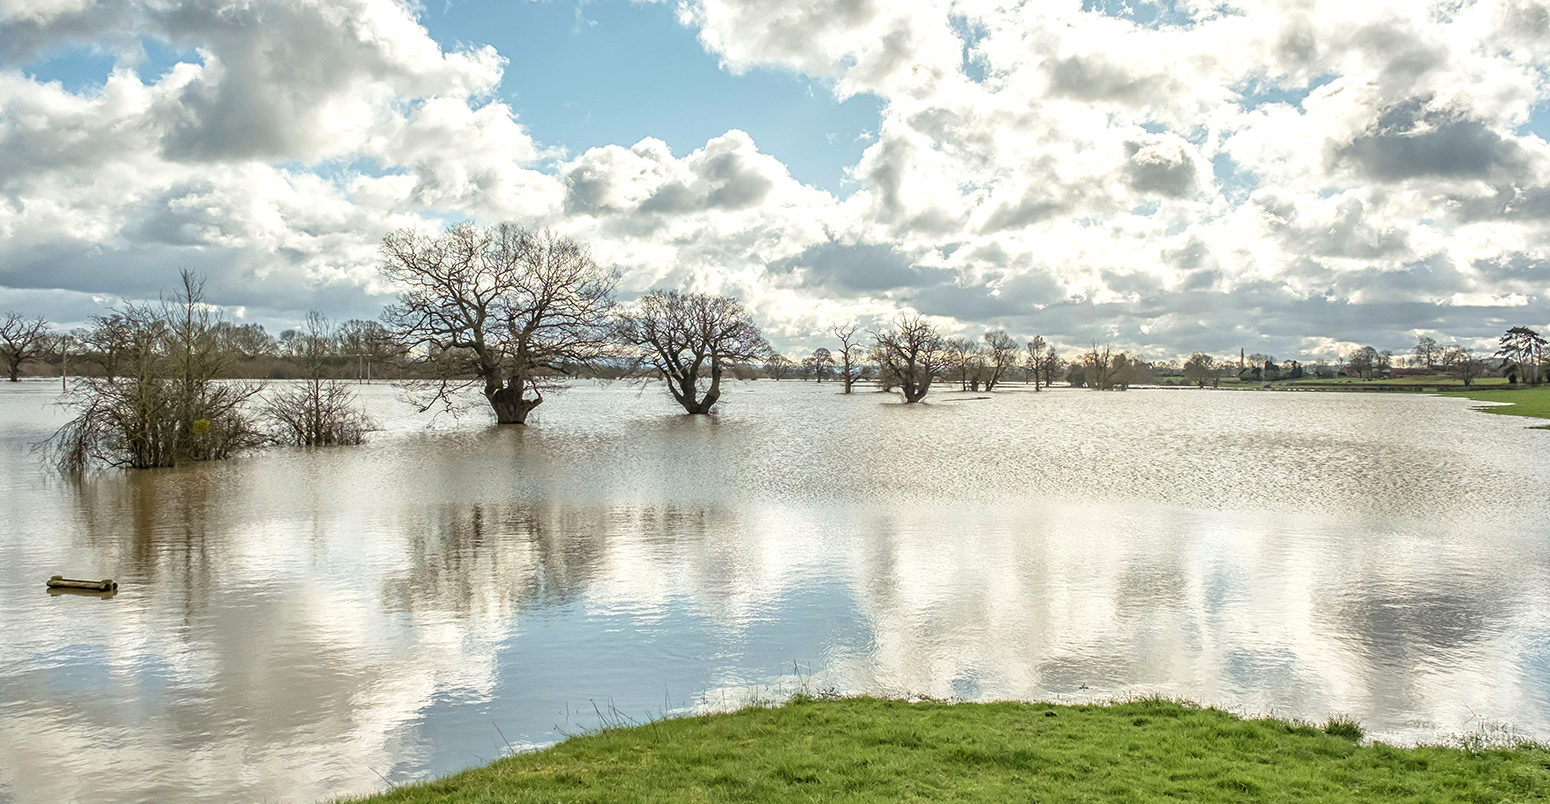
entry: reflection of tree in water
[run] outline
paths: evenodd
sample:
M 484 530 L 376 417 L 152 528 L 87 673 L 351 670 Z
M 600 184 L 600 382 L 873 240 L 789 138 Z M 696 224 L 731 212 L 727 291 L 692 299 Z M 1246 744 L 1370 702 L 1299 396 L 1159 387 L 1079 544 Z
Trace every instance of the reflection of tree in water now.
M 136 470 L 96 477 L 66 478 L 80 537 L 93 550 L 97 564 L 125 585 L 148 585 L 160 591 L 183 590 L 185 605 L 192 611 L 201 607 L 212 589 L 231 533 L 219 512 L 211 509 L 219 498 L 223 475 L 200 465 L 184 469 Z M 228 496 L 241 493 L 227 488 Z
M 406 523 L 404 539 L 411 568 L 383 581 L 384 606 L 393 611 L 435 611 L 471 615 L 508 613 L 510 609 L 547 608 L 580 602 L 594 583 L 617 583 L 620 556 L 629 555 L 633 564 L 625 571 L 654 579 L 703 566 L 703 578 L 714 581 L 713 587 L 691 590 L 717 597 L 737 591 L 739 579 L 736 567 L 740 550 L 731 545 L 705 542 L 708 531 L 729 532 L 725 515 L 698 506 L 667 506 L 586 508 L 499 502 L 449 505 Z
M 563 605 L 577 600 L 587 580 L 595 574 L 611 529 L 603 511 L 565 508 L 550 505 L 487 503 L 452 505 L 432 511 L 405 526 L 405 546 L 411 566 L 409 572 L 384 579 L 383 600 L 388 611 L 434 611 L 470 614 L 504 611 L 514 604 L 519 608 Z

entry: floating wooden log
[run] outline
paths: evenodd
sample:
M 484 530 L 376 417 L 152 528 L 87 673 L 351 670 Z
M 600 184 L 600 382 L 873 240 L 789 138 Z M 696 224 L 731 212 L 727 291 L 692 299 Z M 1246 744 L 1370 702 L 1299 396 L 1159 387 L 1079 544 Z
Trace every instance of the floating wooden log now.
M 104 579 L 99 581 L 63 578 L 59 575 L 53 575 L 46 582 L 46 586 L 52 589 L 73 589 L 104 592 L 117 590 L 118 586 L 116 582 L 111 579 Z
M 89 597 L 106 600 L 116 597 L 118 591 L 114 590 L 105 591 L 68 588 L 49 588 L 45 591 L 52 597 L 67 596 Z

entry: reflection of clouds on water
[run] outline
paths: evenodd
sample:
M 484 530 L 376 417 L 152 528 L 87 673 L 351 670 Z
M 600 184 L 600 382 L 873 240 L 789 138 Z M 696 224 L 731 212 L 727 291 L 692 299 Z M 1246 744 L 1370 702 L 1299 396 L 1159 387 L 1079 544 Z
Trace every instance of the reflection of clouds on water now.
M 462 767 L 591 722 L 593 701 L 637 715 L 798 687 L 809 670 L 813 688 L 982 698 L 1093 698 L 1151 692 L 1310 718 L 1351 711 L 1380 734 L 1418 738 L 1464 729 L 1475 714 L 1550 737 L 1550 553 L 1541 508 L 1548 489 L 1521 431 L 1443 400 L 1293 399 L 1273 394 L 1017 394 L 917 410 L 784 382 L 738 388 L 747 400 L 714 420 L 676 416 L 658 399 L 587 387 L 558 399 L 540 427 L 421 432 L 411 420 L 383 416 L 389 432 L 361 450 L 283 450 L 217 465 L 99 475 L 77 484 L 39 479 L 11 452 L 0 456 L 9 492 L 23 495 L 16 531 L 0 544 L 0 795 L 29 800 L 120 790 L 127 797 L 315 799 Z M 125 584 L 114 600 L 48 598 L 40 580 L 63 568 Z M 1411 428 L 1375 436 L 1396 404 Z M 1242 427 L 1217 427 L 1231 408 Z

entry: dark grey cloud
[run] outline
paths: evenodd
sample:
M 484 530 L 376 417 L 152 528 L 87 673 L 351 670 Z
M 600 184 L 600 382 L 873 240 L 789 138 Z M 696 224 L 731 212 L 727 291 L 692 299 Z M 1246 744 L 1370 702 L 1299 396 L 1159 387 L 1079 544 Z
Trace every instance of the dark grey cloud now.
M 1550 187 L 1540 186 L 1527 187 L 1506 184 L 1494 186 L 1492 194 L 1485 196 L 1454 196 L 1449 201 L 1455 216 L 1465 222 L 1493 220 L 1550 221 Z
M 1100 55 L 1081 54 L 1053 60 L 1046 66 L 1051 89 L 1057 95 L 1082 100 L 1132 103 L 1150 100 L 1164 87 L 1155 76 L 1133 74 L 1127 68 Z
M 795 256 L 773 262 L 767 267 L 774 274 L 800 274 L 802 284 L 809 287 L 828 287 L 858 293 L 864 293 L 935 286 L 949 280 L 952 274 L 944 270 L 916 265 L 889 246 L 863 243 L 847 244 L 829 241 L 812 247 Z
M 1272 191 L 1256 192 L 1250 199 L 1259 209 L 1268 229 L 1279 237 L 1289 252 L 1315 256 L 1373 260 L 1402 256 L 1409 251 L 1408 235 L 1405 230 L 1372 222 L 1367 204 L 1357 197 L 1346 197 L 1339 202 L 1330 216 L 1304 216 L 1290 198 Z
M 131 0 L 89 0 L 79 8 L 54 10 L 36 10 L 23 16 L 19 7 L 0 11 L 0 65 L 24 64 L 61 49 L 90 45 L 100 46 L 106 39 L 125 49 L 134 45 L 135 31 L 142 30 L 138 3 Z
M 1028 188 L 1027 194 L 1010 202 L 997 206 L 986 219 L 980 230 L 986 234 L 1011 229 L 1020 229 L 1042 221 L 1050 219 L 1069 211 L 1070 205 L 1065 201 L 1051 197 L 1045 189 Z
M 1198 170 L 1185 142 L 1176 137 L 1154 137 L 1146 139 L 1126 141 L 1124 147 L 1126 156 L 1125 177 L 1130 187 L 1140 192 L 1174 198 L 1182 198 L 1194 194 L 1198 188 Z
M 1350 142 L 1335 148 L 1331 154 L 1332 162 L 1378 181 L 1393 182 L 1424 178 L 1447 179 L 1490 179 L 1519 175 L 1529 167 L 1529 159 L 1520 146 L 1495 131 L 1484 121 L 1461 109 L 1433 106 L 1430 98 L 1411 98 L 1383 109 L 1374 123 Z

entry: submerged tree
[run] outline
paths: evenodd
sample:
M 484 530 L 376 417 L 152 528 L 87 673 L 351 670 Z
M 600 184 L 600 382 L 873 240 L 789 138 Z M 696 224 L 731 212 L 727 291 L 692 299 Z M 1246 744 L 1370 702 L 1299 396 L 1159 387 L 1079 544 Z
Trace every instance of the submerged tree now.
M 352 319 L 344 322 L 339 326 L 336 341 L 340 354 L 355 359 L 358 380 L 371 383 L 375 365 L 399 356 L 402 351 L 389 329 L 375 321 Z
M 708 414 L 721 397 L 721 379 L 731 369 L 771 358 L 773 351 L 748 312 L 732 297 L 658 290 L 645 294 L 632 309 L 619 316 L 618 338 L 633 349 L 636 367 L 644 367 L 649 375 L 662 377 L 676 402 L 690 414 Z
M 790 359 L 777 353 L 770 356 L 764 363 L 766 375 L 775 381 L 779 381 L 789 376 L 795 365 Z
M 830 374 L 835 363 L 831 353 L 827 348 L 819 347 L 807 358 L 803 359 L 803 367 L 818 383 L 822 383 L 823 379 Z
M 21 363 L 40 357 L 48 350 L 50 343 L 47 321 L 42 316 L 29 319 L 17 312 L 0 313 L 0 357 L 6 361 L 9 382 L 18 382 Z
M 985 347 L 984 354 L 984 382 L 986 391 L 992 391 L 1017 361 L 1019 350 L 1016 341 L 1003 330 L 994 330 L 984 334 Z
M 889 330 L 874 333 L 880 377 L 886 378 L 901 389 L 906 403 L 917 403 L 926 395 L 932 382 L 948 365 L 949 356 L 939 331 L 922 316 L 901 314 Z
M 944 367 L 959 384 L 961 392 L 969 390 L 971 378 L 977 391 L 979 382 L 979 372 L 982 362 L 977 345 L 971 338 L 956 336 L 943 339 Z
M 1045 335 L 1035 335 L 1033 340 L 1028 342 L 1028 357 L 1024 365 L 1028 371 L 1028 376 L 1034 380 L 1034 390 L 1039 390 L 1040 383 L 1043 379 L 1043 361 L 1045 361 Z
M 229 354 L 221 349 L 216 334 L 217 317 L 203 301 L 203 280 L 184 270 L 178 291 L 155 306 L 127 304 L 105 319 L 117 329 L 112 337 L 120 350 L 117 376 L 81 378 L 69 391 L 64 403 L 77 414 L 44 444 L 54 462 L 64 471 L 81 471 L 95 464 L 141 468 L 172 466 L 193 461 L 221 459 L 263 443 L 246 403 L 263 387 L 256 383 L 222 380 L 230 366 Z
M 840 374 L 844 394 L 850 394 L 856 381 L 860 379 L 863 367 L 862 361 L 865 353 L 862 345 L 858 326 L 854 324 L 833 326 L 830 331 L 840 342 L 839 359 Z
M 305 325 L 300 331 L 299 356 L 307 377 L 299 383 L 279 388 L 260 405 L 260 414 L 267 427 L 269 437 L 276 443 L 303 446 L 353 445 L 361 443 L 375 424 L 355 405 L 355 397 L 348 385 L 336 379 L 324 377 L 324 359 L 331 353 L 338 334 L 320 312 L 310 312 Z
M 383 316 L 399 345 L 420 351 L 420 365 L 435 377 L 421 386 L 427 408 L 439 403 L 451 409 L 457 391 L 478 384 L 501 424 L 522 424 L 544 398 L 542 392 L 560 387 L 556 379 L 605 356 L 617 277 L 600 269 L 580 243 L 551 233 L 537 233 L 507 224 L 485 229 L 464 223 L 433 236 L 405 229 L 387 235 L 381 244 L 382 274 L 403 289 L 398 299 Z

